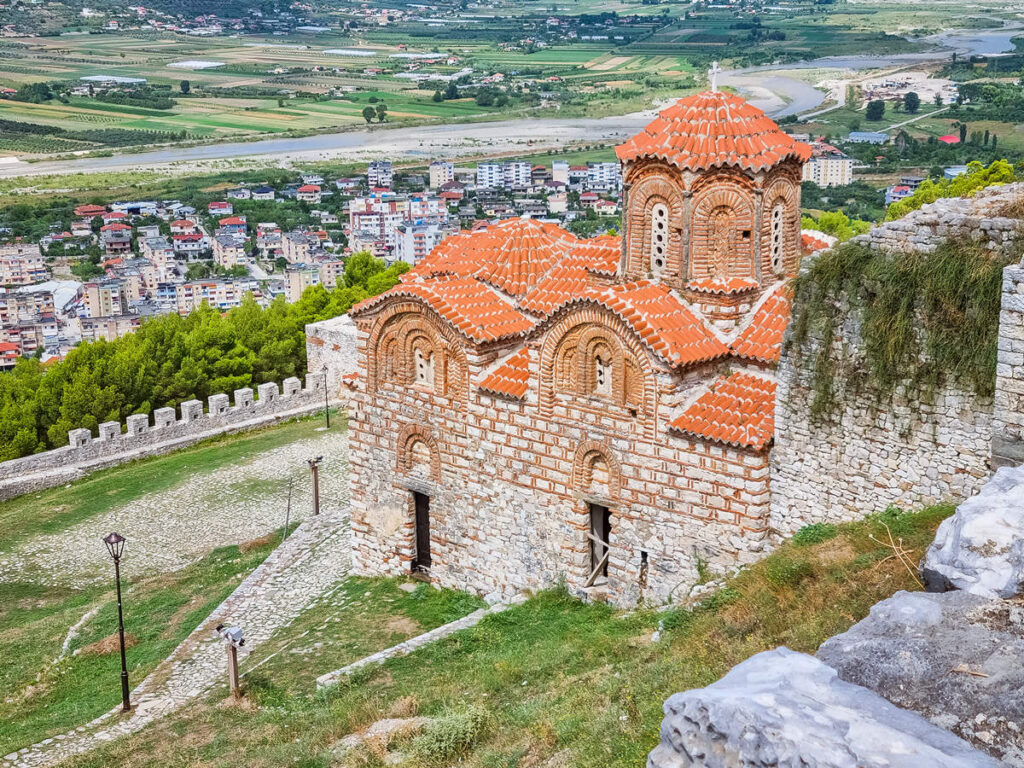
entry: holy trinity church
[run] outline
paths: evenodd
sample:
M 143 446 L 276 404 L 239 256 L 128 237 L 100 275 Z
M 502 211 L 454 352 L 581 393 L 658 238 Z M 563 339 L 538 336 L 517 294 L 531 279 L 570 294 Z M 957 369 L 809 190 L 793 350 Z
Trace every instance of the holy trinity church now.
M 800 179 L 811 148 L 792 139 L 764 114 L 738 97 L 714 90 L 681 99 L 617 149 L 625 180 L 623 235 L 581 240 L 554 224 L 516 218 L 448 238 L 389 291 L 361 303 L 350 312 L 358 331 L 359 372 L 350 410 L 354 559 L 358 572 L 376 574 L 420 573 L 441 584 L 497 597 L 564 582 L 574 591 L 629 606 L 641 599 L 663 602 L 695 580 L 698 560 L 725 566 L 757 558 L 769 531 L 769 463 L 776 384 L 773 373 L 790 313 L 788 279 L 795 274 L 801 254 Z

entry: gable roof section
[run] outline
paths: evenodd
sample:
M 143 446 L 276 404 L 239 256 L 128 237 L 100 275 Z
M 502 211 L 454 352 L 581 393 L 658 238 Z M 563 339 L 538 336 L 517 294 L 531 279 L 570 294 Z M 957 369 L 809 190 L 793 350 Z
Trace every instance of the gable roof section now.
M 779 362 L 784 335 L 792 313 L 792 288 L 787 284 L 781 284 L 772 291 L 756 310 L 749 324 L 730 345 L 732 352 L 740 358 L 751 359 L 767 363 Z
M 520 399 L 528 392 L 530 353 L 529 348 L 523 347 L 508 358 L 481 381 L 479 388 L 497 395 Z
M 416 299 L 428 305 L 457 330 L 474 341 L 486 342 L 521 334 L 533 327 L 532 321 L 504 300 L 492 289 L 472 277 L 456 277 L 452 278 L 435 278 L 423 281 L 401 284 L 380 295 L 364 300 L 350 310 L 350 314 L 355 316 L 371 309 L 389 298 L 400 296 Z
M 682 99 L 664 110 L 638 134 L 616 148 L 617 157 L 624 162 L 643 157 L 660 158 L 681 169 L 697 171 L 718 167 L 733 166 L 752 171 L 762 170 L 790 158 L 805 162 L 811 157 L 811 146 L 796 141 L 779 129 L 778 125 L 759 110 L 740 97 L 722 92 L 713 91 L 699 93 Z
M 645 344 L 670 365 L 679 366 L 707 361 L 728 355 L 729 349 L 685 303 L 672 293 L 666 285 L 652 281 L 639 282 L 588 289 L 580 299 L 593 301 L 616 314 L 631 327 Z
M 771 441 L 774 431 L 774 413 L 776 382 L 744 372 L 737 372 L 728 377 L 719 378 L 680 416 L 670 423 L 669 429 L 733 446 L 761 450 Z

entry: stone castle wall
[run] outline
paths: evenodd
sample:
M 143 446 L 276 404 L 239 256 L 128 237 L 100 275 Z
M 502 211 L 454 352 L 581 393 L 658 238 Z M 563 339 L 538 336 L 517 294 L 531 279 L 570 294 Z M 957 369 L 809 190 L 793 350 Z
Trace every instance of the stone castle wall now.
M 356 328 L 351 318 L 347 314 L 319 322 L 307 324 L 305 328 L 306 337 L 307 369 L 311 375 L 318 375 L 323 379 L 325 366 L 328 391 L 334 396 L 339 396 L 343 399 L 347 399 L 347 389 L 343 384 L 343 376 L 357 371 Z
M 324 376 L 308 374 L 305 389 L 298 378 L 284 379 L 283 388 L 272 382 L 258 385 L 255 399 L 252 388 L 235 389 L 233 406 L 227 393 L 209 396 L 206 408 L 199 399 L 180 403 L 180 417 L 174 408 L 158 408 L 150 415 L 142 414 L 129 416 L 124 424 L 112 421 L 100 424 L 97 437 L 85 428 L 69 431 L 69 445 L 0 464 L 0 501 L 25 493 L 52 487 L 80 478 L 93 471 L 137 459 L 169 452 L 220 434 L 246 430 L 324 408 Z
M 997 464 L 1024 462 L 1024 268 L 1012 266 L 1005 269 L 995 397 L 984 398 L 951 384 L 924 398 L 912 395 L 914 382 L 902 382 L 892 395 L 881 395 L 864 383 L 859 316 L 847 306 L 833 306 L 834 317 L 841 319 L 833 339 L 810 338 L 802 357 L 787 344 L 779 364 L 775 443 L 772 453 L 772 527 L 785 535 L 812 521 L 852 520 L 892 504 L 913 507 L 945 500 L 955 501 L 976 492 Z M 987 241 L 988 247 L 1013 254 L 1020 231 L 1020 220 L 996 215 L 1024 193 L 1024 185 L 1013 184 L 983 190 L 972 198 L 942 199 L 896 221 L 881 225 L 856 240 L 892 252 L 930 251 L 949 237 Z M 823 419 L 811 418 L 812 370 L 816 353 L 825 342 L 844 349 L 848 369 L 834 372 L 839 391 L 837 410 Z

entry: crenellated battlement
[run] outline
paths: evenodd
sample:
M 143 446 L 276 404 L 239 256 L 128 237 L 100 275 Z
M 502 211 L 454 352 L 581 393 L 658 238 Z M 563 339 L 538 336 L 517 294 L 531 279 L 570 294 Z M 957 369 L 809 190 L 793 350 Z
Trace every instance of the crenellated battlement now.
M 224 393 L 212 394 L 205 403 L 195 399 L 182 402 L 177 409 L 169 407 L 155 409 L 152 414 L 137 414 L 127 417 L 124 423 L 113 421 L 101 423 L 95 436 L 89 429 L 70 429 L 68 445 L 49 451 L 0 463 L 0 500 L 71 481 L 97 469 L 171 451 L 219 434 L 245 430 L 314 411 L 324 407 L 325 377 L 318 373 L 308 373 L 304 384 L 296 377 L 287 378 L 280 384 L 270 382 L 257 385 L 255 395 L 252 388 L 235 389 L 232 397 Z

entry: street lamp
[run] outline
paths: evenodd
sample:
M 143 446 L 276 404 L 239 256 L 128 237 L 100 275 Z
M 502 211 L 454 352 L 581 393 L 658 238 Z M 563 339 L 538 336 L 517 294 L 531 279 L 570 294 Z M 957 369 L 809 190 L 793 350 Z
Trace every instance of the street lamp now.
M 322 370 L 325 379 L 324 383 L 325 403 L 325 408 L 326 428 L 330 429 L 329 403 L 328 394 L 328 367 L 325 363 Z
M 115 531 L 106 536 L 103 540 L 114 562 L 117 594 L 118 618 L 121 661 L 122 707 L 123 712 L 131 711 L 131 705 L 129 695 L 129 685 L 126 661 L 121 586 L 119 564 L 126 540 Z

